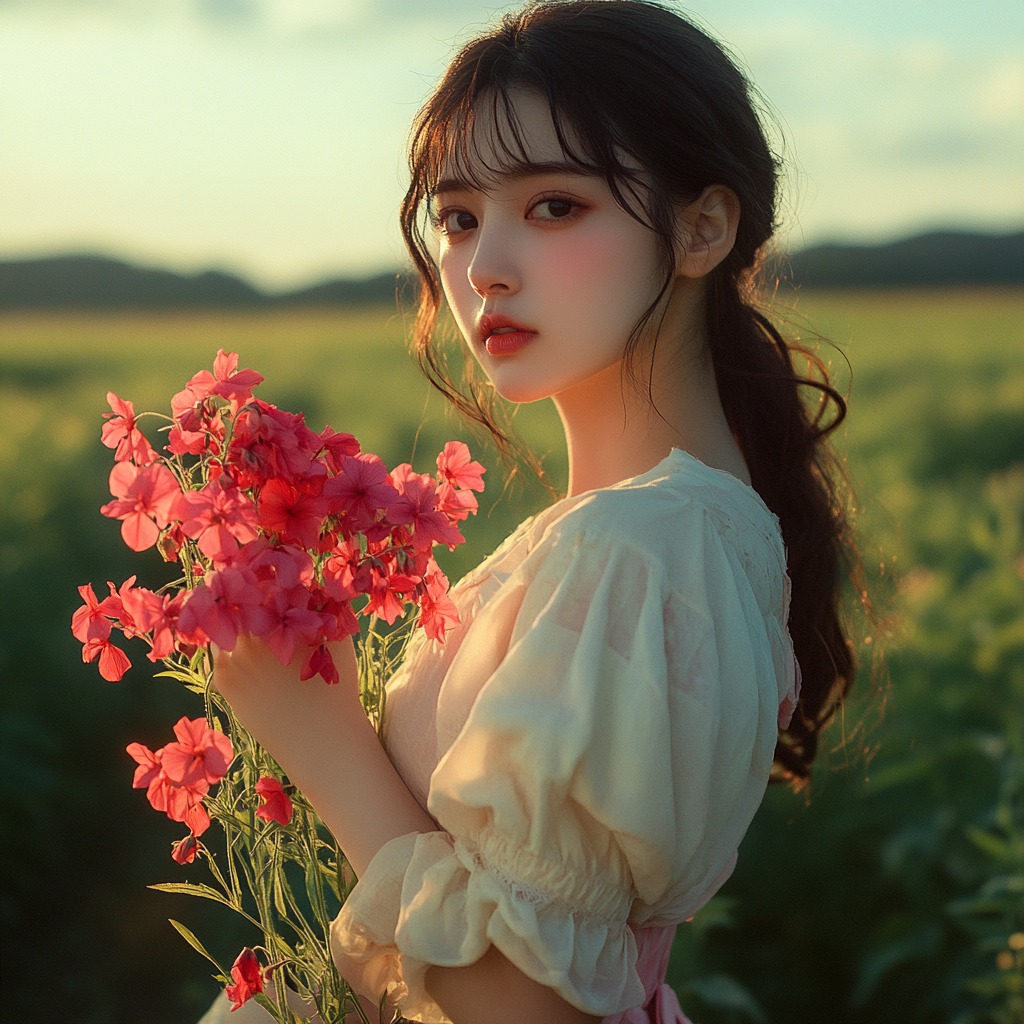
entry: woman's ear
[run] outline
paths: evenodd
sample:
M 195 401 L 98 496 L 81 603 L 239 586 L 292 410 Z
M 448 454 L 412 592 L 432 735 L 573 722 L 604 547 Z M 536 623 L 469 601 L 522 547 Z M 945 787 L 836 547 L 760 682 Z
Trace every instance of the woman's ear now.
M 695 202 L 679 210 L 678 221 L 680 254 L 677 264 L 677 275 L 693 278 L 701 278 L 709 273 L 728 256 L 734 245 L 739 222 L 740 210 L 738 199 L 732 190 L 722 184 L 707 187 Z

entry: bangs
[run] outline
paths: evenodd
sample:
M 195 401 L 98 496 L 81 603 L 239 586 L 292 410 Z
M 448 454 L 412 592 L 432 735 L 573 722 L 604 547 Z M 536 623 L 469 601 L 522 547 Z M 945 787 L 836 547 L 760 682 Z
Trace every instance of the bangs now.
M 535 160 L 515 102 L 515 95 L 529 91 L 546 98 L 541 90 L 524 84 L 491 83 L 475 95 L 462 95 L 454 111 L 438 110 L 423 124 L 422 151 L 426 196 L 433 197 L 448 182 L 456 182 L 465 187 L 487 193 L 500 179 L 520 177 L 552 168 L 552 164 Z M 573 141 L 580 135 L 576 130 L 566 131 L 561 113 L 548 100 L 548 105 L 561 152 L 560 168 L 572 173 L 604 176 L 605 170 L 595 156 Z
M 422 111 L 414 130 L 410 159 L 413 181 L 429 214 L 436 193 L 455 188 L 489 192 L 502 180 L 543 173 L 558 172 L 600 177 L 607 182 L 614 198 L 627 213 L 648 228 L 654 227 L 646 206 L 650 201 L 650 185 L 635 159 L 630 159 L 614 127 L 585 107 L 571 116 L 552 94 L 549 86 L 500 59 L 487 68 L 462 68 L 462 89 L 441 90 Z M 537 161 L 515 101 L 526 92 L 542 99 L 547 105 L 562 157 L 557 162 Z

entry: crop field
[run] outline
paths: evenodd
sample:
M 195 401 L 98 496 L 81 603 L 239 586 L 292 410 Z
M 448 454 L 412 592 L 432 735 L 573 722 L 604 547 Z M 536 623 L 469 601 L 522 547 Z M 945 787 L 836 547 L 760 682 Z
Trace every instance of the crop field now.
M 785 315 L 793 331 L 816 345 L 849 396 L 849 419 L 836 436 L 856 494 L 860 547 L 876 614 L 853 618 L 863 669 L 855 694 L 828 733 L 813 785 L 799 794 L 774 786 L 741 849 L 736 875 L 692 923 L 680 927 L 669 973 L 686 1012 L 701 1024 L 1011 1024 L 1024 1018 L 1024 312 L 1024 291 L 982 290 L 804 293 Z M 166 923 L 178 918 L 228 963 L 253 936 L 212 903 L 148 891 L 148 883 L 205 879 L 203 863 L 179 868 L 167 855 L 180 830 L 132 791 L 127 742 L 161 745 L 178 716 L 198 714 L 197 699 L 167 680 L 153 678 L 141 648 L 128 648 L 135 665 L 122 682 L 110 685 L 82 661 L 68 624 L 82 583 L 120 582 L 135 572 L 146 586 L 165 582 L 167 569 L 153 551 L 133 556 L 120 541 L 117 524 L 100 516 L 112 454 L 98 442 L 106 391 L 134 401 L 136 410 L 168 411 L 169 398 L 223 347 L 266 376 L 258 397 L 359 437 L 364 449 L 427 472 L 446 439 L 462 437 L 489 469 L 480 515 L 464 525 L 468 542 L 442 562 L 455 580 L 549 497 L 528 478 L 507 487 L 496 455 L 446 413 L 405 351 L 403 318 L 375 309 L 245 314 L 4 315 L 0 351 L 0 518 L 3 696 L 0 733 L 4 795 L 2 922 L 6 939 L 0 1015 L 9 1020 L 157 1024 L 196 1021 L 217 991 L 205 964 Z M 565 485 L 565 457 L 554 409 L 544 405 L 521 409 L 515 423 L 546 464 L 553 487 Z M 142 423 L 153 443 L 157 420 Z

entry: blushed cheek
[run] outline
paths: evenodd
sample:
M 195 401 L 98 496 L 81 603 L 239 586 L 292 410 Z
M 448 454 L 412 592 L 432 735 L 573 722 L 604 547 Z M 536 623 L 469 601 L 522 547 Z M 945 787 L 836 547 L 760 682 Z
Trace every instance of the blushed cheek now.
M 576 306 L 576 315 L 586 317 L 589 312 L 605 319 L 622 317 L 634 322 L 656 294 L 653 246 L 629 232 L 589 235 L 585 233 L 568 231 L 538 259 L 535 270 L 540 272 L 539 280 L 558 283 L 559 291 Z
M 606 238 L 595 239 L 568 231 L 558 244 L 548 246 L 535 264 L 534 270 L 539 272 L 542 280 L 559 282 L 568 295 L 584 297 L 588 292 L 607 295 L 605 288 L 621 275 L 622 258 Z

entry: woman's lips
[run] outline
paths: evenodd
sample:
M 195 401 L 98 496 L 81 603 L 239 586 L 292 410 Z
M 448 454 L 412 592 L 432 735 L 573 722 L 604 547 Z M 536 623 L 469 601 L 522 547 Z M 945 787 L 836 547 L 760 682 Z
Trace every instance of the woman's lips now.
M 515 321 L 506 315 L 493 313 L 482 316 L 479 323 L 479 334 L 489 354 L 502 356 L 511 354 L 522 349 L 535 337 L 537 332 Z
M 501 356 L 511 354 L 520 350 L 528 344 L 536 336 L 534 332 L 523 330 L 516 330 L 500 333 L 492 333 L 485 338 L 485 348 L 489 354 Z

